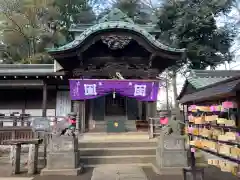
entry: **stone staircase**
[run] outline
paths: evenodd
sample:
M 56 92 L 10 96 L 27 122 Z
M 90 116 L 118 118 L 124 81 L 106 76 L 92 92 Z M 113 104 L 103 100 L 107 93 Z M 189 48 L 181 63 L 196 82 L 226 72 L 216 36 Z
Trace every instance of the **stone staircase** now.
M 135 133 L 137 134 L 128 134 L 120 135 L 122 134 L 108 135 L 95 135 L 95 141 L 93 136 L 93 134 L 91 138 L 85 138 L 79 141 L 80 158 L 80 162 L 86 167 L 96 167 L 104 164 L 105 165 L 128 164 L 132 164 L 142 166 L 151 166 L 155 162 L 156 148 L 156 144 L 155 140 L 149 140 L 147 136 Z

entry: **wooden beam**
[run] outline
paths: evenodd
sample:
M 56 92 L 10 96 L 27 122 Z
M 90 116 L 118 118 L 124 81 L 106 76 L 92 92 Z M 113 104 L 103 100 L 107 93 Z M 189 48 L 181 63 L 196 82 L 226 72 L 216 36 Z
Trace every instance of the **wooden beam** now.
M 125 56 L 121 57 L 105 56 L 103 57 L 92 57 L 87 59 L 87 62 L 90 63 L 92 62 L 99 63 L 112 61 L 113 62 L 134 62 L 132 63 L 146 62 L 147 64 L 147 59 L 149 58 L 145 57 L 129 57 Z
M 167 52 L 162 51 L 158 51 L 155 56 L 156 57 L 160 59 L 158 59 L 161 63 L 161 59 L 177 60 L 179 60 L 183 57 L 182 56 L 181 54 L 175 54 L 169 53 L 166 51 Z
M 152 62 L 157 55 L 156 53 L 152 53 L 149 58 L 148 63 L 148 68 L 152 68 Z
M 149 77 L 156 78 L 156 77 L 159 73 L 160 72 L 156 69 L 150 69 L 146 70 L 140 69 L 111 69 L 107 70 L 97 69 L 87 70 L 87 71 L 83 69 L 76 69 L 73 71 L 73 75 L 74 77 L 87 76 L 107 76 L 107 77 L 111 76 L 115 76 L 116 74 L 116 72 L 120 72 L 124 77 L 140 77 L 147 78 Z

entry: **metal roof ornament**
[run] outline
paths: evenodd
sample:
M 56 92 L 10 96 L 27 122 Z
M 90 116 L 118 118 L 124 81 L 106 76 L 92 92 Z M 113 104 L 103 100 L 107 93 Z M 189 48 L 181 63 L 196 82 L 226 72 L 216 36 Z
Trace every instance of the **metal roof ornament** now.
M 99 23 L 114 21 L 122 21 L 132 23 L 133 23 L 135 22 L 119 9 L 118 8 L 114 8 L 112 11 L 103 17 L 99 20 Z

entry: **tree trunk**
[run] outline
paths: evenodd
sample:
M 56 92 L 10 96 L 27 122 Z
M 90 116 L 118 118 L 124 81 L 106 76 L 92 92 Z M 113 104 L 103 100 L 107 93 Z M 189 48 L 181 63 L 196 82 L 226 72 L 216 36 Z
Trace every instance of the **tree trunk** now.
M 177 86 L 176 75 L 176 71 L 173 71 L 172 74 L 172 82 L 173 92 L 174 106 L 175 108 L 179 108 L 179 104 L 177 100 L 178 93 L 177 92 Z

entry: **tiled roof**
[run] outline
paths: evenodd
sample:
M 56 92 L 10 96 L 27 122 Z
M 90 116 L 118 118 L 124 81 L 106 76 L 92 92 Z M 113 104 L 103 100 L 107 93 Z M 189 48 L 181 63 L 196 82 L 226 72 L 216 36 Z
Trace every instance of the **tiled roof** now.
M 97 32 L 108 30 L 114 30 L 118 29 L 120 30 L 122 29 L 132 31 L 136 33 L 140 34 L 145 37 L 147 41 L 157 48 L 161 48 L 160 49 L 172 52 L 180 52 L 184 53 L 185 51 L 185 49 L 181 49 L 173 48 L 163 44 L 156 39 L 155 37 L 150 34 L 144 29 L 143 29 L 137 25 L 131 23 L 119 21 L 120 22 L 106 22 L 97 24 L 89 28 L 82 33 L 77 37 L 76 37 L 74 41 L 63 46 L 56 48 L 51 48 L 46 50 L 49 52 L 53 52 L 62 51 L 74 48 L 78 46 L 83 43 L 86 38 L 93 34 Z
M 231 77 L 213 77 L 199 78 L 195 78 L 189 77 L 191 78 L 187 78 L 188 82 L 190 83 L 197 89 L 213 84 L 215 84 L 216 83 L 227 79 Z
M 60 74 L 64 75 L 64 72 L 54 72 L 54 64 L 0 64 L 0 76 L 27 76 L 31 75 L 36 76 L 42 76 L 49 75 Z
M 189 93 L 186 92 L 186 90 L 188 85 L 191 84 L 194 89 L 195 87 L 195 91 L 196 91 L 207 86 L 215 84 L 223 81 L 240 75 L 240 71 L 236 70 L 190 70 L 190 74 L 189 75 L 186 79 L 185 83 L 178 97 L 178 99 L 181 99 L 188 95 Z
M 131 23 L 133 23 L 135 22 L 119 9 L 118 8 L 114 8 L 110 13 L 101 18 L 98 22 L 99 23 L 119 21 Z M 95 24 L 72 24 L 69 30 L 71 32 L 81 32 L 81 33 Z M 160 30 L 156 28 L 156 27 L 155 23 L 151 23 L 147 24 L 136 24 L 140 27 L 144 29 L 148 32 L 151 33 L 155 33 L 160 32 Z M 148 8 L 144 7 L 140 10 L 144 12 L 147 11 L 147 13 L 152 13 L 151 12 L 151 9 L 147 6 L 147 7 Z M 152 14 L 148 14 L 150 15 Z
M 191 70 L 191 72 L 187 79 L 187 81 L 193 85 L 196 89 L 202 88 L 215 83 L 220 82 L 233 77 L 236 76 L 240 75 L 240 71 L 234 70 L 235 71 L 227 70 Z
M 141 27 L 136 24 L 135 25 L 132 19 L 131 19 L 119 9 L 113 9 L 112 11 L 101 19 L 100 19 L 99 23 L 88 28 L 78 36 L 75 39 L 75 40 L 63 46 L 56 48 L 50 48 L 46 50 L 50 53 L 53 52 L 59 52 L 71 49 L 79 46 L 80 45 L 91 35 L 98 32 L 103 32 L 109 30 L 124 30 L 131 31 L 138 34 L 142 36 L 153 46 L 157 48 L 171 52 L 177 52 L 184 53 L 186 49 L 181 49 L 173 48 L 163 44 L 160 42 L 152 35 L 145 29 Z
M 209 99 L 210 97 L 212 98 L 217 97 L 222 95 L 226 95 L 226 94 L 234 92 L 238 86 L 239 82 L 240 84 L 240 79 L 238 79 L 228 82 L 218 83 L 215 85 L 210 86 L 212 87 L 207 88 L 207 87 L 202 90 L 196 92 L 191 94 L 188 94 L 184 96 L 180 99 L 180 103 L 185 103 L 193 101 L 203 101 Z
M 198 77 L 231 77 L 240 75 L 240 70 L 191 70 L 192 75 L 194 75 Z
M 81 33 L 83 32 L 92 26 L 96 25 L 94 24 L 72 24 L 69 29 L 70 32 L 76 32 Z M 137 24 L 140 28 L 144 29 L 151 34 L 161 33 L 160 32 L 162 31 L 158 29 L 154 26 L 156 25 L 148 24 Z

